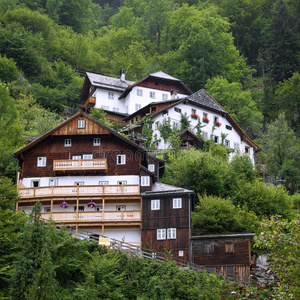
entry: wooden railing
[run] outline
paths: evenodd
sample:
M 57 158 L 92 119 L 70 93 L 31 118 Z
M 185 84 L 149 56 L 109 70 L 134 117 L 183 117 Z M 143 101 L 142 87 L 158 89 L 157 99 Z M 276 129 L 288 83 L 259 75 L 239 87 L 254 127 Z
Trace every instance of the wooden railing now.
M 140 190 L 139 185 L 101 185 L 97 186 L 56 186 L 46 187 L 24 188 L 19 188 L 19 194 L 21 197 L 21 199 L 40 197 L 60 197 L 93 196 L 140 196 Z
M 94 97 L 90 96 L 86 101 L 84 105 L 87 106 L 92 105 L 90 106 L 94 106 L 96 102 L 96 97 Z
M 81 170 L 103 170 L 107 171 L 108 167 L 107 166 L 107 160 L 105 159 L 82 159 L 78 160 L 54 160 L 53 163 L 53 170 L 56 171 Z
M 52 212 L 52 220 L 60 222 L 66 222 L 70 221 L 79 222 L 90 222 L 97 221 L 102 222 L 106 221 L 108 222 L 113 221 L 111 222 L 134 221 L 141 221 L 141 211 L 105 211 L 83 212 L 78 212 L 78 218 L 77 216 L 77 212 Z M 42 213 L 42 217 L 45 219 L 50 219 L 51 213 Z

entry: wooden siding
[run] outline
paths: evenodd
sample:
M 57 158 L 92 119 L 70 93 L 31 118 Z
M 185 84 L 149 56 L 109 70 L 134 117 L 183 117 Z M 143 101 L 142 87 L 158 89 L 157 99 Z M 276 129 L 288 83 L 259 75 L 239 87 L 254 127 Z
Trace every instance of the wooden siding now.
M 250 265 L 250 246 L 249 239 L 218 239 L 214 240 L 192 240 L 192 251 L 193 255 L 194 263 L 201 265 L 209 266 L 218 265 L 233 265 L 237 264 L 244 265 Z M 226 253 L 225 249 L 227 244 L 234 244 L 234 253 Z M 213 253 L 209 254 L 205 254 L 205 245 L 213 245 Z
M 177 84 L 173 82 L 164 81 L 164 80 L 160 78 L 154 79 L 156 78 L 148 78 L 148 79 L 138 84 L 138 86 L 147 88 L 160 90 L 162 91 L 169 92 L 173 90 L 177 90 L 179 94 L 186 94 L 187 92 L 178 81 L 178 84 Z
M 120 139 L 112 135 L 92 135 L 90 136 L 76 136 L 66 137 L 56 136 L 47 138 L 44 142 L 38 145 L 28 152 L 23 154 L 22 177 L 50 177 L 54 176 L 53 161 L 58 160 L 67 160 L 72 159 L 72 156 L 76 155 L 93 154 L 93 159 L 106 159 L 108 168 L 107 171 L 107 175 L 139 175 L 139 166 L 141 162 L 141 156 L 138 151 Z M 118 154 L 126 154 L 126 165 L 118 165 L 116 160 Z M 37 157 L 47 157 L 46 167 L 37 167 Z M 72 138 L 72 147 L 64 147 L 64 138 Z M 93 138 L 101 138 L 101 146 L 93 146 Z M 103 169 L 98 171 L 103 172 Z

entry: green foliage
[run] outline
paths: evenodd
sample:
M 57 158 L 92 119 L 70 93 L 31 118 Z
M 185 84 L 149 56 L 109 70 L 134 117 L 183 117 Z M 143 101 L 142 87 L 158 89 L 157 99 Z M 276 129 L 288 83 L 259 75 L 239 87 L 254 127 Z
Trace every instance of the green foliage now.
M 20 72 L 19 71 L 13 59 L 8 59 L 5 54 L 2 58 L 2 56 L 0 56 L 0 80 L 1 80 L 6 83 L 17 80 L 18 77 Z
M 0 179 L 0 208 L 3 210 L 8 209 L 13 210 L 18 199 L 19 198 L 17 189 L 15 185 L 13 185 L 12 181 L 8 178 L 3 177 L 1 178 Z
M 201 123 L 200 118 L 198 118 L 198 121 L 196 127 L 195 125 L 196 131 L 196 133 L 199 138 L 203 139 L 202 132 L 201 128 L 205 127 L 207 125 L 202 125 L 202 121 Z
M 156 149 L 157 137 L 155 134 L 153 137 L 153 128 L 152 130 L 153 119 L 147 115 L 141 119 L 141 121 L 143 124 L 142 134 L 145 139 L 144 146 L 148 149 Z
M 181 112 L 180 128 L 180 131 L 182 131 L 186 129 L 189 129 L 190 127 L 191 121 L 190 121 L 188 116 L 186 114 L 182 114 Z
M 300 223 L 300 216 L 297 212 L 293 218 L 289 220 L 279 217 L 272 218 L 262 223 L 261 228 L 261 234 L 255 239 L 255 247 L 262 248 L 268 251 L 268 267 L 272 272 L 274 279 L 273 285 L 271 286 L 270 293 L 278 299 L 298 299 L 300 296 L 300 289 L 299 285 L 300 277 L 299 271 L 300 267 L 299 263 L 300 249 L 300 233 L 299 229 Z
M 58 125 L 63 121 L 61 119 L 56 113 L 45 110 L 44 110 L 39 113 L 35 120 L 35 126 L 37 133 L 39 136 L 44 134 Z
M 164 118 L 162 122 L 163 123 L 158 126 L 158 129 L 160 133 L 160 135 L 163 139 L 165 143 L 166 143 L 172 134 L 171 121 L 169 117 L 168 118 Z
M 106 112 L 102 109 L 96 108 L 92 108 L 90 114 L 91 117 L 101 123 L 109 127 L 109 121 L 105 118 L 106 114 Z
M 180 151 L 181 141 L 180 137 L 178 136 L 177 135 L 177 134 L 173 132 L 173 134 L 169 137 L 168 144 L 169 142 L 168 149 L 172 154 L 175 154 L 179 152 Z
M 210 196 L 204 195 L 203 197 L 199 196 L 199 202 L 195 209 L 192 213 L 193 231 L 192 235 L 207 234 L 221 233 L 238 232 L 257 232 L 259 226 L 259 222 L 257 216 L 253 212 L 249 212 L 238 207 L 233 204 L 230 199 L 224 199 L 214 196 Z

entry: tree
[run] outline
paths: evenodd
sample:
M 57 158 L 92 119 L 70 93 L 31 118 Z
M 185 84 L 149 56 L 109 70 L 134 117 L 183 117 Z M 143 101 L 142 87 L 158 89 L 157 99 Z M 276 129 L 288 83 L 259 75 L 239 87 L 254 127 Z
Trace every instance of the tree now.
M 299 260 L 300 254 L 300 233 L 299 229 L 300 225 L 300 217 L 299 213 L 296 213 L 291 220 L 285 219 L 281 217 L 273 217 L 269 220 L 265 220 L 261 225 L 261 232 L 259 236 L 255 237 L 255 247 L 266 250 L 268 253 L 268 268 L 271 270 L 274 277 L 274 282 L 271 287 L 272 297 L 279 299 L 299 299 L 300 295 L 300 289 L 299 285 L 300 279 L 300 272 L 299 274 L 300 266 Z
M 263 147 L 265 155 L 266 172 L 275 179 L 280 176 L 284 179 L 286 188 L 292 193 L 299 189 L 300 185 L 300 171 L 298 167 L 300 164 L 300 142 L 286 122 L 284 114 L 280 114 L 277 120 L 267 126 L 267 130 L 263 140 Z
M 35 127 L 39 136 L 44 134 L 58 125 L 62 122 L 61 118 L 55 113 L 45 110 L 44 110 L 36 117 L 35 122 Z
M 164 118 L 162 122 L 158 127 L 158 129 L 160 133 L 160 135 L 163 139 L 165 143 L 166 143 L 172 134 L 171 121 L 169 116 L 168 118 Z
M 190 127 L 191 121 L 190 121 L 188 116 L 186 114 L 182 114 L 181 112 L 180 130 L 181 131 L 182 131 L 186 129 L 189 129 Z
M 0 80 L 1 80 L 6 83 L 13 81 L 17 79 L 19 75 L 19 71 L 13 59 L 8 59 L 5 54 L 3 57 L 0 54 Z

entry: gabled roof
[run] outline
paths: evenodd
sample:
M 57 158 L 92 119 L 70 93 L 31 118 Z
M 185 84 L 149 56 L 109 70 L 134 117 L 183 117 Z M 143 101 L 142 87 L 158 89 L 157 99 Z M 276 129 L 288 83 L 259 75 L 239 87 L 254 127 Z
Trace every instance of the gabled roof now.
M 189 136 L 196 142 L 198 147 L 200 148 L 204 147 L 203 146 L 204 141 L 189 129 L 186 129 L 182 131 L 178 133 L 177 132 L 177 136 L 179 136 L 183 142 L 184 140 L 184 136 L 188 135 Z
M 115 136 L 132 147 L 136 148 L 138 150 L 145 152 L 145 149 L 144 149 L 133 142 L 129 140 L 123 136 L 117 133 L 113 130 L 99 122 L 95 120 L 80 110 L 74 115 L 46 133 L 14 153 L 14 157 L 18 158 L 23 153 L 26 151 L 30 150 L 41 143 L 47 138 L 52 135 L 59 135 L 59 132 L 63 132 L 63 130 L 67 125 L 75 120 L 80 117 L 86 119 L 90 121 L 97 126 L 99 126 L 103 131 L 103 132 L 111 134 Z
M 158 194 L 180 194 L 184 193 L 193 194 L 194 192 L 193 190 L 189 190 L 184 188 L 170 185 L 162 183 L 157 182 L 153 184 L 152 187 L 151 191 L 147 191 L 143 193 L 142 194 L 143 197 Z
M 138 86 L 143 82 L 149 79 L 154 78 L 158 78 L 158 79 L 166 81 L 175 83 L 179 85 L 185 90 L 188 95 L 192 94 L 192 91 L 183 83 L 178 79 L 167 74 L 161 71 L 158 71 L 147 76 L 137 82 L 136 82 L 130 86 L 120 95 L 119 99 L 121 99 L 125 97 L 129 94 L 133 87 Z

